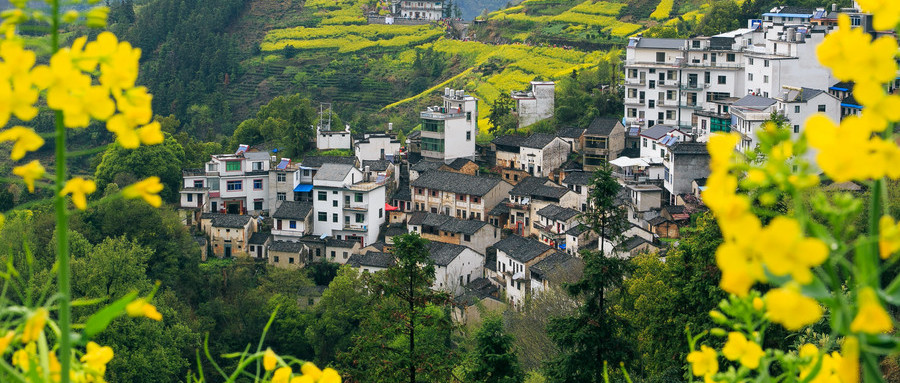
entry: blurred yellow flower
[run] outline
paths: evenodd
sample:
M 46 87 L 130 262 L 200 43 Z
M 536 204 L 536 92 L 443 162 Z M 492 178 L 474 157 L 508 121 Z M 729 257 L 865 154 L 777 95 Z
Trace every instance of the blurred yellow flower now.
M 850 327 L 851 331 L 872 334 L 887 333 L 893 330 L 893 324 L 890 316 L 879 302 L 876 292 L 871 287 L 863 287 L 858 294 L 858 298 L 859 310 Z
M 895 122 L 900 121 L 900 97 L 893 95 L 888 95 L 882 85 L 874 82 L 859 82 L 854 85 L 853 90 L 854 98 L 864 106 L 867 114 L 874 115 L 891 122 Z M 878 124 L 872 129 L 875 131 L 883 131 L 887 124 Z
M 154 145 L 162 143 L 164 140 L 164 136 L 161 130 L 161 125 L 156 121 L 137 129 L 137 132 L 141 142 L 146 145 Z
M 884 214 L 879 221 L 879 251 L 881 259 L 886 259 L 899 250 L 900 250 L 900 224 L 896 223 L 892 217 Z
M 828 34 L 816 50 L 819 61 L 824 66 L 831 68 L 834 76 L 843 81 L 886 83 L 891 81 L 896 77 L 897 65 L 894 59 L 898 49 L 897 43 L 892 37 L 884 36 L 872 41 L 872 37 L 861 28 L 852 28 L 849 16 L 845 14 L 841 14 L 838 19 L 838 29 Z
M 273 370 L 276 366 L 277 362 L 277 357 L 275 353 L 269 347 L 265 352 L 263 358 L 263 364 L 265 371 L 269 371 Z
M 96 191 L 96 185 L 94 181 L 78 177 L 68 180 L 60 192 L 60 196 L 64 196 L 68 194 L 72 194 L 72 200 L 77 209 L 84 210 L 87 208 L 87 202 L 86 195 L 90 194 Z
M 292 369 L 286 366 L 276 369 L 270 381 L 272 383 L 289 383 L 292 373 Z
M 801 284 L 809 284 L 812 280 L 812 274 L 810 268 L 821 264 L 827 259 L 828 251 L 826 246 L 821 240 L 814 238 L 804 238 L 800 225 L 796 220 L 782 216 L 778 216 L 763 230 L 755 242 L 756 250 L 761 256 L 767 268 L 775 275 L 782 276 L 790 274 L 794 280 Z
M 895 29 L 900 21 L 900 3 L 895 0 L 856 0 L 862 10 L 874 14 L 874 21 L 873 25 L 876 30 L 890 30 Z
M 752 307 L 755 309 L 753 310 L 762 311 L 764 307 L 764 302 L 761 298 L 757 297 L 754 297 L 752 301 Z
M 102 376 L 106 370 L 106 366 L 112 359 L 114 355 L 113 349 L 108 346 L 102 346 L 92 341 L 86 345 L 86 353 L 79 359 L 97 375 Z
M 859 340 L 853 336 L 844 337 L 842 344 L 841 354 L 833 353 L 832 355 L 836 365 L 835 370 L 840 379 L 841 383 L 858 383 L 860 371 L 859 366 L 860 349 L 859 348 Z
M 29 191 L 33 193 L 34 191 L 34 182 L 39 179 L 45 174 L 45 170 L 38 160 L 34 160 L 25 165 L 18 166 L 13 169 L 13 174 L 22 177 Z
M 49 316 L 49 313 L 47 309 L 42 307 L 34 311 L 26 322 L 22 333 L 21 342 L 24 343 L 29 343 L 37 340 L 44 327 Z
M 859 116 L 850 116 L 841 121 L 839 126 L 823 115 L 817 114 L 807 120 L 805 134 L 811 147 L 818 150 L 816 160 L 820 168 L 835 182 L 872 179 L 888 176 L 894 178 L 900 175 L 894 166 L 889 166 L 893 160 L 900 157 L 900 150 L 897 146 L 878 137 L 872 137 L 872 132 L 879 127 L 879 119 L 871 114 L 863 114 Z
M 158 321 L 162 321 L 162 315 L 157 311 L 156 307 L 151 304 L 147 303 L 144 298 L 138 298 L 126 306 L 126 311 L 129 316 L 134 317 L 146 317 Z
M 125 198 L 132 199 L 141 198 L 153 207 L 159 207 L 162 203 L 162 199 L 158 194 L 163 190 L 163 186 L 160 182 L 160 178 L 156 176 L 153 176 L 129 186 L 124 189 L 122 193 Z
M 13 142 L 13 147 L 10 156 L 12 160 L 17 161 L 25 156 L 27 152 L 37 150 L 43 146 L 45 142 L 43 138 L 36 134 L 33 129 L 21 126 L 15 126 L 0 132 L 0 142 L 4 142 L 9 141 Z
M 10 330 L 6 333 L 6 335 L 1 338 L 0 339 L 0 355 L 4 354 L 11 343 L 13 339 L 16 334 L 14 331 Z
M 747 339 L 742 333 L 736 332 L 729 332 L 728 339 L 722 350 L 722 354 L 728 359 L 732 361 L 739 361 L 744 366 L 751 369 L 755 369 L 759 367 L 760 359 L 766 354 L 759 345 L 754 342 Z
M 791 331 L 795 331 L 814 323 L 821 318 L 823 311 L 821 307 L 816 300 L 802 295 L 799 290 L 799 286 L 792 282 L 784 287 L 771 290 L 765 295 L 765 299 L 767 314 L 771 321 L 782 324 L 785 328 Z
M 705 376 L 713 374 L 718 371 L 718 364 L 716 351 L 708 346 L 702 345 L 699 351 L 693 351 L 687 356 L 687 360 L 692 366 L 692 371 L 695 376 Z

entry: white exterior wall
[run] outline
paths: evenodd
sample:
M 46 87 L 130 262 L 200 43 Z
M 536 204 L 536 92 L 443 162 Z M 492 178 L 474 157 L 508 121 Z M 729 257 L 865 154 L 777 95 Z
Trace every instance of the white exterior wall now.
M 271 233 L 276 241 L 289 241 L 296 242 L 301 237 L 307 233 L 311 232 L 312 228 L 307 226 L 307 221 L 302 220 L 280 219 L 274 219 L 273 226 Z M 292 229 L 290 227 L 290 222 L 295 221 L 296 228 Z M 282 228 L 278 230 L 278 221 L 281 221 Z
M 496 267 L 497 273 L 503 275 L 506 282 L 505 289 L 507 298 L 510 302 L 518 306 L 522 304 L 528 287 L 528 280 L 521 281 L 521 289 L 511 277 L 517 274 L 527 272 L 525 265 L 515 260 L 502 251 L 497 250 L 497 263 Z
M 658 140 L 654 140 L 643 136 L 641 136 L 640 149 L 640 154 L 641 158 L 645 158 L 656 157 L 660 158 L 665 157 L 665 152 L 666 146 L 660 144 Z M 668 134 L 678 137 L 678 141 L 685 141 L 685 135 L 678 130 L 674 130 Z
M 334 132 L 336 131 L 318 131 L 316 142 L 318 150 L 343 149 L 347 149 L 348 150 L 352 148 L 352 139 L 351 134 L 349 130 Z
M 477 113 L 473 113 L 472 121 L 468 121 L 464 118 L 449 119 L 445 121 L 444 144 L 445 151 L 443 161 L 448 162 L 458 158 L 463 158 L 474 159 L 475 155 L 475 139 L 478 133 L 476 124 L 477 118 Z M 466 138 L 467 131 L 470 135 L 470 139 Z
M 557 137 L 549 144 L 545 148 L 537 149 L 533 148 L 521 147 L 521 151 L 518 157 L 518 168 L 524 171 L 529 172 L 534 176 L 539 177 L 547 177 L 567 160 L 571 147 L 561 139 Z M 530 172 L 533 167 L 534 172 Z
M 528 98 L 516 98 L 517 104 L 516 110 L 518 115 L 519 127 L 525 127 L 545 119 L 553 117 L 555 105 L 555 82 L 545 82 L 531 81 L 532 89 L 531 91 L 534 97 Z
M 355 155 L 361 164 L 365 160 L 379 160 L 387 158 L 382 156 L 382 152 L 386 156 L 394 155 L 400 151 L 401 143 L 398 141 L 391 142 L 395 139 L 388 137 L 367 137 L 368 142 L 362 141 L 355 143 Z
M 472 280 L 482 276 L 484 263 L 484 256 L 467 247 L 454 259 L 446 266 L 436 266 L 435 271 L 435 281 L 432 289 L 446 291 L 457 295 L 464 292 L 464 287 Z
M 521 166 L 520 161 L 520 153 L 515 153 L 498 150 L 496 152 L 496 164 L 499 166 L 504 166 L 508 164 L 512 164 L 512 167 L 517 167 Z
M 313 217 L 313 234 L 335 236 L 345 240 L 349 236 L 362 237 L 362 247 L 377 241 L 381 224 L 385 222 L 387 214 L 384 210 L 385 198 L 385 187 L 368 182 L 361 183 L 362 173 L 357 169 L 353 168 L 342 182 L 316 180 L 314 184 L 313 193 L 314 206 Z M 363 201 L 359 202 L 354 201 L 356 193 L 361 193 Z M 326 200 L 319 200 L 319 192 L 325 192 Z M 363 214 L 362 222 L 356 222 L 356 214 Z M 319 221 L 319 213 L 325 213 L 325 221 Z M 350 205 L 345 205 L 345 196 L 350 196 Z M 337 216 L 337 222 L 333 219 Z

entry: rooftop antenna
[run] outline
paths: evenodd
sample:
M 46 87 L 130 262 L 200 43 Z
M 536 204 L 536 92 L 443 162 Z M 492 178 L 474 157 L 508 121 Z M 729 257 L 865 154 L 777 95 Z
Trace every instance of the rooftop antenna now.
M 332 116 L 332 103 L 320 103 L 319 120 L 319 126 L 320 130 L 325 131 L 330 131 Z

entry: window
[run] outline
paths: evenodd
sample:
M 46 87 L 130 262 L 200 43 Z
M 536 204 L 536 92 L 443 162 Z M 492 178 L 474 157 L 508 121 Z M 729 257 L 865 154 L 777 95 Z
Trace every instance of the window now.
M 193 194 L 187 194 L 187 202 L 193 202 Z
M 648 140 L 647 138 L 643 138 L 643 147 L 647 147 Z
M 289 257 L 289 264 L 294 264 L 294 257 Z
M 226 171 L 240 171 L 241 169 L 241 161 L 227 161 L 226 164 Z
M 193 187 L 200 188 L 204 187 L 203 186 L 203 181 L 201 180 L 194 180 L 193 183 Z
M 763 80 L 764 83 L 769 83 L 769 77 L 768 75 L 764 75 Z
M 654 80 L 650 80 L 649 83 L 649 89 L 655 89 L 656 85 L 656 81 Z
M 379 218 L 382 218 L 383 216 L 383 208 L 379 208 Z
M 753 73 L 748 73 L 748 79 L 749 81 L 753 81 Z
M 327 192 L 323 191 L 319 191 L 318 194 L 318 200 L 321 201 L 326 201 L 327 199 Z
M 277 194 L 277 200 L 281 201 L 285 201 L 286 199 L 286 193 L 280 192 L 278 193 Z
M 333 260 L 336 256 L 336 251 L 331 251 L 331 257 Z
M 826 112 L 826 105 L 822 104 L 823 105 L 818 105 L 818 112 Z
M 338 221 L 338 214 L 334 213 L 332 215 L 332 221 L 333 223 L 337 223 Z
M 277 182 L 286 182 L 286 174 L 284 173 L 276 173 L 276 178 Z
M 360 213 L 356 213 L 358 214 L 355 214 L 355 222 L 358 223 L 363 223 L 365 219 L 364 220 L 364 215 Z
M 261 179 L 254 179 L 253 182 L 253 186 L 254 190 L 262 190 L 263 188 L 263 180 Z
M 437 193 L 436 190 L 431 190 L 431 196 L 433 197 L 437 197 Z
M 253 162 L 252 165 L 252 169 L 255 171 L 262 171 L 263 169 L 263 163 L 261 162 Z
M 470 242 L 471 240 L 471 236 L 467 234 L 466 235 L 465 233 L 463 237 L 464 241 Z
M 363 194 L 361 193 L 355 193 L 354 196 L 354 202 L 363 202 Z
M 274 263 L 279 263 L 279 256 L 274 256 Z
M 458 196 L 457 194 L 457 199 L 460 201 L 465 201 L 466 199 L 464 194 L 459 194 Z
M 718 76 L 718 84 L 725 84 L 727 83 L 727 79 L 726 76 Z
M 794 113 L 800 113 L 800 106 L 798 105 L 794 107 Z
M 323 212 L 319 212 L 318 215 L 318 221 L 322 222 L 326 222 L 327 220 L 327 213 Z
M 338 200 L 333 200 L 332 203 L 333 207 L 338 207 Z
M 239 181 L 227 181 L 227 185 L 226 189 L 229 191 L 238 191 L 242 190 L 242 181 L 238 180 Z
M 764 67 L 769 67 L 770 65 L 770 64 L 769 60 L 764 60 Z
M 466 141 L 471 141 L 471 131 L 467 131 L 466 134 Z
M 676 92 L 673 90 L 667 90 L 666 93 L 666 99 L 669 100 L 674 100 L 676 96 Z
M 348 252 L 343 252 L 343 259 L 346 259 L 344 260 L 348 259 Z
M 733 53 L 730 53 L 726 54 L 726 61 L 729 62 L 735 62 L 736 60 L 736 55 Z
M 753 58 L 749 58 L 748 63 L 749 61 L 749 65 L 754 65 L 754 60 Z
M 656 62 L 664 62 L 665 60 L 665 52 L 657 52 L 656 55 Z
M 472 196 L 471 199 L 472 199 L 472 203 L 480 203 L 480 201 L 479 197 Z
M 711 76 L 710 72 L 705 72 L 704 75 L 704 83 L 709 84 L 711 81 Z
M 263 202 L 261 201 L 254 201 L 254 210 L 260 211 L 258 210 L 263 210 Z
M 800 126 L 798 125 L 794 125 L 793 128 L 793 132 L 795 133 L 799 133 L 800 130 Z

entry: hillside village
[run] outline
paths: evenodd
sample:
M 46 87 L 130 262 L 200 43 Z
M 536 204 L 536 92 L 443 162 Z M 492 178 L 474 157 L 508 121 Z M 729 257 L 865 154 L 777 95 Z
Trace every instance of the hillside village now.
M 346 264 L 371 274 L 392 267 L 392 237 L 414 232 L 431 241 L 429 249 L 437 270 L 433 289 L 449 292 L 461 302 L 521 305 L 526 297 L 571 280 L 583 267 L 578 251 L 603 249 L 609 256 L 630 257 L 647 251 L 664 257 L 670 246 L 678 246 L 679 230 L 691 223 L 691 216 L 706 210 L 701 197 L 709 171 L 709 154 L 704 143 L 716 132 L 738 132 L 742 138 L 735 151 L 751 152 L 759 142 L 754 132 L 775 115 L 784 120 L 794 136 L 801 134 L 804 120 L 815 113 L 824 113 L 835 121 L 861 111 L 851 92 L 854 85 L 837 81 L 817 60 L 815 46 L 836 27 L 838 14 L 848 14 L 853 25 L 874 34 L 870 16 L 855 9 L 777 7 L 748 22 L 746 27 L 718 35 L 679 39 L 631 37 L 625 53 L 623 118 L 597 118 L 586 126 L 558 127 L 556 134 L 502 135 L 485 144 L 476 143 L 479 118 L 478 99 L 464 90 L 444 88 L 440 104 L 420 111 L 421 129 L 411 132 L 402 143 L 393 125 L 385 132 L 358 134 L 323 122 L 316 126 L 315 148 L 353 152 L 353 156 L 314 155 L 303 158 L 281 158 L 278 153 L 242 144 L 236 152 L 214 155 L 203 169 L 184 169 L 179 206 L 184 224 L 195 228 L 204 259 L 244 256 L 283 268 L 300 268 L 315 262 Z M 581 217 L 590 207 L 590 187 L 593 173 L 608 163 L 622 188 L 618 198 L 631 226 L 620 240 L 599 238 Z M 529 90 L 511 93 L 520 128 L 553 116 L 554 82 L 533 81 Z

